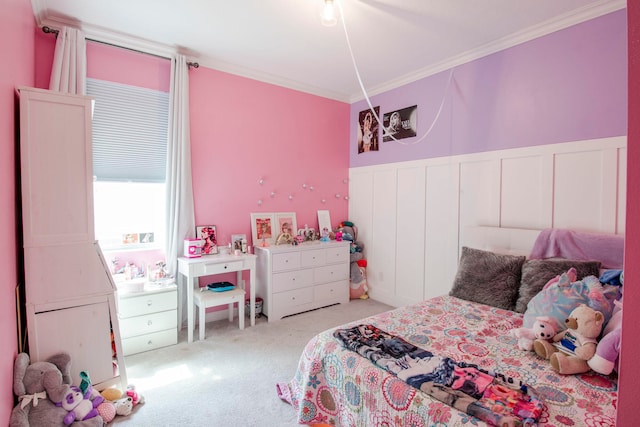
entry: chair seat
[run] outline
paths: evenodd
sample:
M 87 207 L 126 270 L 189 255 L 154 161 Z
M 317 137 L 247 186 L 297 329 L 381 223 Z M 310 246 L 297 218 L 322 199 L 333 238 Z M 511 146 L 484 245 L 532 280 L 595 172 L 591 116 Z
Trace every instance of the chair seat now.
M 229 317 L 229 322 L 233 321 L 233 311 L 234 303 L 238 302 L 239 327 L 242 331 L 244 328 L 244 311 L 245 293 L 244 289 L 238 288 L 232 290 L 220 292 L 209 291 L 206 287 L 194 292 L 194 304 L 199 308 L 198 312 L 199 330 L 199 339 L 204 341 L 205 331 L 205 317 L 207 308 L 224 305 L 228 305 Z

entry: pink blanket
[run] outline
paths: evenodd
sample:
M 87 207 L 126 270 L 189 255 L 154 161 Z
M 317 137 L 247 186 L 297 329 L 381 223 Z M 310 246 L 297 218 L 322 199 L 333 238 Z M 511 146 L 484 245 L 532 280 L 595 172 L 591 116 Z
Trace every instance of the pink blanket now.
M 537 238 L 529 258 L 534 259 L 541 259 L 555 257 L 577 260 L 594 260 L 601 261 L 603 269 L 623 269 L 624 241 L 624 236 L 581 232 L 563 229 L 543 229 Z

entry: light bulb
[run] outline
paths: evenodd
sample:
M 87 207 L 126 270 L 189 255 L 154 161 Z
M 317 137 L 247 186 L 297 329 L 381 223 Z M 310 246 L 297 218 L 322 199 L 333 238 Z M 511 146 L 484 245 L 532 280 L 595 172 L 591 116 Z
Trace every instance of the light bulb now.
M 257 203 L 259 206 L 263 204 L 261 203 L 263 203 L 261 199 L 258 199 Z
M 271 199 L 272 198 L 275 197 L 275 193 L 273 190 L 270 194 Z
M 293 195 L 291 194 L 289 194 L 288 198 L 290 199 L 288 200 L 293 200 Z
M 324 5 L 321 16 L 321 21 L 322 25 L 328 27 L 336 25 L 337 21 L 334 8 L 333 0 L 324 0 Z

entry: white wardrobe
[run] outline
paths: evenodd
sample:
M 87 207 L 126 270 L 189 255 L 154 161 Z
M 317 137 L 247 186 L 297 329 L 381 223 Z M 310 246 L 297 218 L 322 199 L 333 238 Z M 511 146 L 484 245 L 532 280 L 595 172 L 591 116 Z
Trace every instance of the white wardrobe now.
M 100 390 L 114 384 L 126 389 L 127 382 L 116 307 L 116 289 L 101 250 L 94 237 L 92 153 L 92 98 L 30 88 L 20 88 L 18 92 L 20 107 L 20 143 L 23 235 L 25 278 L 25 295 L 29 354 L 32 362 L 42 360 L 60 351 L 66 351 L 71 355 L 73 384 L 80 383 L 79 371 L 87 371 L 95 388 Z

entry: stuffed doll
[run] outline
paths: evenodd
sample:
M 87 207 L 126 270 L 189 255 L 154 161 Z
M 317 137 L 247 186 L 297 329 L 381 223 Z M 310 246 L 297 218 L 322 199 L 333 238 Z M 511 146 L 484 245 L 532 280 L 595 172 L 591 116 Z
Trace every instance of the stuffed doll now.
M 518 339 L 518 348 L 522 350 L 529 351 L 533 350 L 533 344 L 536 339 L 551 341 L 558 332 L 555 319 L 547 316 L 538 316 L 533 324 L 532 328 L 527 328 L 523 327 L 511 330 L 511 334 Z
M 64 424 L 68 426 L 77 421 L 82 421 L 97 417 L 99 417 L 99 411 L 96 409 L 103 400 L 101 396 L 91 399 L 91 390 L 87 390 L 84 394 L 79 387 L 71 386 L 68 392 L 59 403 L 60 406 L 67 411 L 67 414 L 64 418 Z
M 539 356 L 549 360 L 554 370 L 561 374 L 569 375 L 587 372 L 590 368 L 587 362 L 595 353 L 597 345 L 597 339 L 601 333 L 604 320 L 604 315 L 600 312 L 593 309 L 584 304 L 582 304 L 573 310 L 565 321 L 567 328 L 554 336 L 553 341 L 555 345 L 547 341 L 538 339 L 534 340 L 534 349 Z
M 9 422 L 9 426 L 14 427 L 43 426 L 65 426 L 64 421 L 67 411 L 55 405 L 54 401 L 61 401 L 70 388 L 71 380 L 70 370 L 71 366 L 71 359 L 68 353 L 61 353 L 51 356 L 45 361 L 41 361 L 30 364 L 30 359 L 28 353 L 21 353 L 16 356 L 14 367 L 13 389 L 19 401 L 13 410 Z M 101 427 L 105 424 L 101 417 L 76 423 L 74 426 Z
M 617 370 L 620 350 L 620 346 L 622 326 L 622 302 L 615 301 L 619 310 L 615 310 L 611 319 L 603 331 L 603 335 L 599 342 L 598 342 L 595 355 L 587 362 L 590 368 L 596 372 L 605 375 L 611 374 L 613 370 Z

